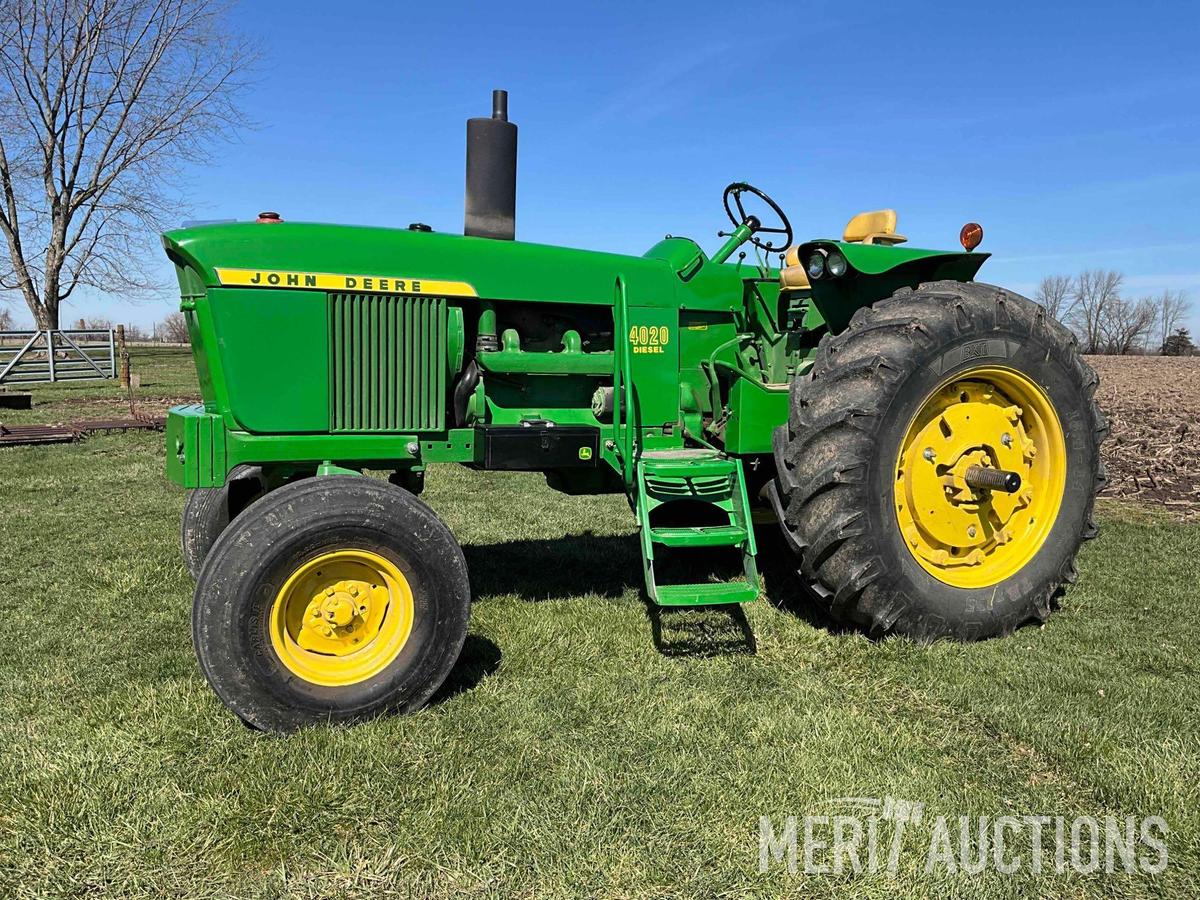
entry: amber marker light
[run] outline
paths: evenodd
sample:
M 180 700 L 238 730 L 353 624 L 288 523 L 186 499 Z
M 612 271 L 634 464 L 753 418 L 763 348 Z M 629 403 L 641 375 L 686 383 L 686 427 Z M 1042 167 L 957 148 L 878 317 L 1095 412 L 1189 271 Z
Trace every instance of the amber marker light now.
M 983 227 L 977 223 L 969 222 L 962 227 L 959 238 L 962 245 L 968 252 L 973 251 L 981 242 L 983 238 Z

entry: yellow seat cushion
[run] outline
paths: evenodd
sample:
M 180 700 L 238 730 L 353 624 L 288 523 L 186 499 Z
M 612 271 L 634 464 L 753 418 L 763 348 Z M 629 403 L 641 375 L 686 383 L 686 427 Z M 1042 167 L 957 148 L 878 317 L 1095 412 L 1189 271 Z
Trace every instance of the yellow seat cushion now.
M 853 217 L 844 229 L 843 242 L 858 242 L 870 244 L 890 244 L 903 243 L 908 239 L 896 233 L 897 221 L 896 211 L 892 209 L 885 209 L 860 213 Z
M 809 289 L 811 285 L 805 267 L 801 263 L 798 256 L 799 246 L 792 246 L 785 255 L 785 265 L 780 272 L 780 284 L 782 290 L 802 290 Z

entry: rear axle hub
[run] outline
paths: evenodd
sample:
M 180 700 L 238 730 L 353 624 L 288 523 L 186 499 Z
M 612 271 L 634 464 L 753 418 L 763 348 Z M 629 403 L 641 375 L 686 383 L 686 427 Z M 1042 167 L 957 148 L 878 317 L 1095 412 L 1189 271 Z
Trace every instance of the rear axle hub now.
M 919 563 L 935 577 L 961 588 L 995 583 L 1021 566 L 1038 550 L 1058 508 L 1064 485 L 1062 430 L 1048 400 L 1036 385 L 1012 370 L 981 368 L 958 376 L 928 396 L 910 425 L 901 448 L 896 471 L 895 508 L 905 542 Z

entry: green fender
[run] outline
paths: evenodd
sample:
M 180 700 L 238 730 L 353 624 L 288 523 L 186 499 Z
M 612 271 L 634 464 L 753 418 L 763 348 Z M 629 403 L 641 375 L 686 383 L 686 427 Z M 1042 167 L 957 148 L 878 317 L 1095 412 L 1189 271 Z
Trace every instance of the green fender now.
M 845 274 L 837 278 L 827 275 L 812 282 L 812 301 L 833 334 L 843 330 L 856 310 L 890 296 L 902 287 L 915 287 L 924 282 L 943 280 L 971 281 L 990 254 L 932 250 L 906 247 L 843 242 L 830 240 L 818 240 L 801 244 L 798 258 L 805 265 L 814 250 L 836 251 L 845 256 L 848 266 Z

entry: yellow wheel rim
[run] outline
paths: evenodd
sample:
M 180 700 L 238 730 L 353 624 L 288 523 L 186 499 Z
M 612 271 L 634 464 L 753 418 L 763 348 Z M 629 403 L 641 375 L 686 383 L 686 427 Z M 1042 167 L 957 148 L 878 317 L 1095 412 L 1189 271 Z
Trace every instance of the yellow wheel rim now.
M 902 535 L 915 560 L 938 580 L 961 589 L 992 586 L 1015 574 L 1039 552 L 1057 517 L 1066 484 L 1066 456 L 1063 429 L 1050 399 L 1038 385 L 1019 372 L 1001 367 L 981 367 L 958 373 L 934 390 L 926 399 L 907 429 L 897 460 L 893 502 Z M 1022 485 L 1016 493 L 971 488 L 965 481 L 966 470 L 973 465 L 1018 472 Z
M 397 566 L 380 555 L 365 550 L 345 549 L 325 553 L 299 566 L 286 581 L 275 598 L 270 614 L 270 634 L 275 653 L 289 670 L 306 681 L 327 686 L 347 686 L 367 680 L 392 664 L 407 642 L 413 625 L 414 605 L 410 584 Z

